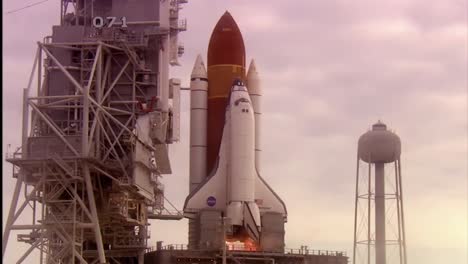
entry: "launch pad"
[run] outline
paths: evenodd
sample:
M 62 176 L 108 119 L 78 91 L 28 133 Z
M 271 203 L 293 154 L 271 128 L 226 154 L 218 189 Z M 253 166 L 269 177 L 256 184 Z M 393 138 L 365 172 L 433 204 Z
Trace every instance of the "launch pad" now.
M 169 78 L 169 67 L 179 65 L 178 58 L 185 50 L 178 42 L 178 34 L 186 29 L 186 20 L 179 20 L 179 11 L 188 0 L 153 0 L 123 1 L 61 0 L 60 25 L 53 26 L 52 35 L 39 42 L 31 76 L 23 96 L 22 146 L 6 158 L 13 166 L 13 177 L 17 179 L 3 238 L 2 254 L 6 252 L 11 230 L 18 232 L 18 241 L 29 244 L 30 248 L 21 256 L 17 263 L 25 261 L 33 250 L 39 251 L 38 263 L 162 264 L 241 263 L 348 264 L 348 258 L 344 252 L 321 250 L 310 250 L 306 247 L 296 250 L 285 249 L 286 205 L 267 183 L 267 177 L 261 175 L 261 137 L 262 91 L 257 70 L 253 59 L 246 72 L 244 43 L 237 24 L 228 12 L 223 15 L 213 31 L 208 51 L 206 70 L 200 55 L 197 59 L 191 77 L 190 191 L 182 211 L 167 209 L 161 177 L 172 172 L 168 149 L 170 145 L 180 140 L 180 79 Z M 150 219 L 179 220 L 184 217 L 189 219 L 188 246 L 161 246 L 149 250 Z M 32 209 L 32 219 L 28 224 L 18 220 L 29 204 Z M 18 201 L 23 191 L 24 201 Z
M 260 263 L 283 264 L 348 264 L 348 258 L 345 252 L 338 251 L 318 250 L 312 250 L 305 247 L 301 249 L 288 249 L 281 253 L 274 252 L 254 251 L 238 250 L 235 248 L 226 252 L 226 263 L 241 264 Z M 182 245 L 168 245 L 168 246 L 156 248 L 155 250 L 149 251 L 145 254 L 145 263 L 152 264 L 190 264 L 194 263 L 201 264 L 210 264 L 223 263 L 223 253 L 221 250 L 215 251 L 191 250 Z

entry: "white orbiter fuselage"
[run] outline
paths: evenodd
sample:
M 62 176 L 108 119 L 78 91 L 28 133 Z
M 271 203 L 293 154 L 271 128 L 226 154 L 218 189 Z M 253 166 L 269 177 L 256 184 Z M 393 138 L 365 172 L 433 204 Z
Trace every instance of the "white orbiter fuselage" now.
M 273 191 L 260 176 L 256 168 L 255 144 L 256 140 L 254 108 L 247 89 L 241 80 L 236 80 L 232 86 L 227 107 L 225 113 L 225 121 L 218 159 L 214 170 L 190 193 L 185 202 L 184 209 L 185 217 L 194 218 L 199 211 L 205 209 L 214 209 L 222 211 L 225 217 L 229 219 L 234 231 L 243 230 L 255 241 L 259 241 L 262 224 L 261 219 L 262 213 L 267 212 L 281 213 L 286 221 L 286 208 L 283 202 Z

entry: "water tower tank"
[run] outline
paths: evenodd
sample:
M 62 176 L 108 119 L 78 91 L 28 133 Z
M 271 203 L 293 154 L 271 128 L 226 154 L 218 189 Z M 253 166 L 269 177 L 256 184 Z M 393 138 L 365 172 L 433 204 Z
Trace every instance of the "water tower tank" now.
M 388 130 L 385 124 L 379 121 L 372 126 L 372 130 L 368 131 L 359 138 L 358 145 L 358 154 L 360 159 L 368 163 L 388 163 L 393 162 L 399 158 L 401 153 L 401 142 L 399 137 L 394 133 Z

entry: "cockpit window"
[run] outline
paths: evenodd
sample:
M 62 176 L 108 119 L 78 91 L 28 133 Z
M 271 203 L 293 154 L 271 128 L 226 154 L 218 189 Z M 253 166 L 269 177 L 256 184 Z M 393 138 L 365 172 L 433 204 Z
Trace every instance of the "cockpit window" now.
M 236 107 L 240 102 L 244 102 L 249 103 L 249 102 L 250 101 L 245 98 L 239 98 L 241 99 L 237 99 L 235 102 Z
M 233 86 L 244 86 L 244 85 L 243 81 L 239 78 L 236 78 L 233 82 Z
M 233 91 L 247 91 L 247 90 L 245 86 L 233 86 Z

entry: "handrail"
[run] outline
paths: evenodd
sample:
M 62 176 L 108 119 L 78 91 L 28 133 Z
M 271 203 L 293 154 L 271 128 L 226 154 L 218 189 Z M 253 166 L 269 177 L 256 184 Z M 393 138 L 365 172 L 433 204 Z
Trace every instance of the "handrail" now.
M 347 256 L 345 251 L 323 250 L 312 249 L 308 249 L 305 247 L 301 249 L 297 249 L 285 248 L 284 250 L 284 254 L 289 255 L 303 255 L 338 256 Z M 184 251 L 189 250 L 188 245 L 184 244 L 171 244 L 162 246 L 159 250 L 172 251 Z M 229 251 L 244 251 L 248 252 L 269 253 L 278 253 L 276 252 L 248 250 L 241 246 L 231 245 L 228 248 Z M 146 250 L 147 253 L 157 251 L 158 249 L 155 247 L 151 247 Z

